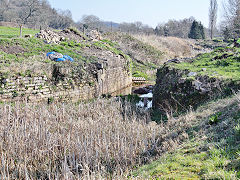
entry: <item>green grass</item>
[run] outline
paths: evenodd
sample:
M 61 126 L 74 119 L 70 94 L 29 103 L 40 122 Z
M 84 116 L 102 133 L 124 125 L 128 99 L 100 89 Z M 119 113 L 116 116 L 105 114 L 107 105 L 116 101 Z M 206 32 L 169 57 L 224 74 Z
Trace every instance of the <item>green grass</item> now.
M 154 81 L 156 80 L 156 73 L 154 73 L 151 75 L 147 74 L 148 71 L 152 71 L 156 70 L 158 66 L 152 63 L 143 63 L 143 62 L 141 63 L 136 61 L 132 61 L 132 73 L 133 77 L 143 77 L 147 80 Z
M 125 59 L 130 59 L 129 56 L 125 55 L 122 51 L 116 48 L 117 44 L 112 42 L 108 40 L 104 40 L 93 43 L 88 43 L 86 42 L 80 43 L 73 40 L 69 41 L 69 40 L 62 42 L 59 44 L 46 44 L 43 40 L 35 38 L 23 39 L 25 38 L 17 38 L 19 35 L 19 28 L 4 27 L 0 26 L 0 45 L 10 47 L 10 46 L 14 46 L 16 45 L 21 47 L 24 48 L 24 52 L 16 54 L 8 54 L 1 51 L 0 52 L 3 57 L 4 60 L 11 61 L 22 61 L 27 58 L 37 55 L 41 55 L 53 51 L 68 55 L 72 57 L 77 61 L 81 61 L 86 62 L 88 63 L 96 60 L 96 58 L 92 57 L 84 57 L 82 52 L 82 48 L 88 47 L 95 46 L 99 47 L 104 50 L 108 50 L 118 55 L 122 55 Z M 33 35 L 39 32 L 31 29 L 24 29 L 23 27 L 23 35 L 26 34 L 31 34 Z M 72 29 L 75 31 L 77 30 Z
M 237 172 L 240 179 L 240 172 L 235 171 L 235 168 L 239 168 L 240 162 L 240 156 L 235 151 L 235 157 L 238 159 L 234 159 L 225 149 L 221 149 L 213 147 L 207 151 L 199 151 L 198 148 L 199 146 L 203 146 L 202 142 L 194 142 L 194 140 L 183 147 L 183 148 L 172 153 L 169 153 L 163 156 L 161 159 L 150 164 L 142 167 L 132 174 L 135 176 L 140 175 L 145 178 L 164 179 L 228 179 L 232 176 L 236 175 Z M 237 167 L 231 167 L 232 165 Z M 240 152 L 240 149 L 237 150 Z
M 59 44 L 45 44 L 43 40 L 35 38 L 26 39 L 22 38 L 16 38 L 12 39 L 6 38 L 0 38 L 0 45 L 5 46 L 14 46 L 16 45 L 21 47 L 24 48 L 24 51 L 20 53 L 14 54 L 9 54 L 2 51 L 0 51 L 0 54 L 4 60 L 11 62 L 14 61 L 23 61 L 30 57 L 37 55 L 46 55 L 47 52 L 49 52 L 53 51 L 68 55 L 72 57 L 76 61 L 81 61 L 89 63 L 90 62 L 96 61 L 96 58 L 92 57 L 84 57 L 81 49 L 87 46 L 91 46 L 91 45 L 87 44 L 82 44 L 78 42 L 74 41 L 66 41 L 62 42 Z M 102 46 L 105 47 L 104 43 L 98 42 L 98 46 Z M 109 48 L 106 50 L 110 50 L 115 51 L 113 48 Z M 93 46 L 97 44 L 95 42 L 92 46 Z M 121 52 L 119 50 L 118 54 L 123 52 Z
M 0 26 L 0 38 L 10 38 L 19 37 L 20 35 L 20 28 L 10 27 Z M 27 34 L 33 35 L 33 36 L 40 31 L 38 30 L 36 30 L 24 28 L 22 30 L 22 34 L 23 36 Z
M 47 72 L 48 64 L 55 64 L 55 63 L 64 65 L 64 63 L 56 62 L 47 59 L 46 54 L 53 51 L 57 52 L 62 54 L 71 56 L 74 60 L 74 62 L 71 62 L 70 66 L 75 69 L 78 67 L 82 67 L 85 63 L 86 64 L 94 63 L 98 61 L 98 57 L 89 55 L 88 54 L 89 49 L 94 52 L 96 47 L 101 49 L 103 51 L 110 51 L 116 54 L 121 56 L 127 60 L 125 64 L 126 68 L 130 73 L 132 70 L 132 62 L 130 57 L 125 54 L 119 49 L 117 44 L 112 42 L 108 40 L 104 40 L 95 42 L 87 41 L 83 40 L 79 41 L 71 40 L 67 40 L 63 41 L 58 44 L 50 43 L 45 43 L 44 40 L 33 37 L 29 38 L 18 38 L 18 28 L 14 28 L 0 27 L 0 66 L 0 73 L 7 77 L 19 73 L 26 74 L 26 69 L 35 69 L 31 67 L 37 66 L 42 67 L 37 70 L 33 70 L 38 74 Z M 33 30 L 25 29 L 22 31 L 26 34 L 34 34 L 38 32 Z M 76 29 L 69 29 L 79 34 Z M 24 70 L 20 67 L 24 66 Z
M 143 78 L 148 79 L 149 78 L 147 74 L 143 72 L 139 71 L 134 71 L 133 73 L 133 77 L 145 77 Z
M 210 77 L 215 77 L 220 78 L 226 80 L 226 79 L 235 81 L 239 81 L 240 79 L 240 49 L 236 48 L 225 48 L 227 49 L 221 48 L 219 48 L 214 51 L 210 53 L 206 53 L 201 55 L 194 59 L 195 60 L 191 63 L 183 62 L 185 63 L 176 64 L 172 65 L 176 68 L 181 69 L 186 69 L 192 72 L 197 72 L 199 76 L 200 75 L 207 75 Z M 207 69 L 205 70 L 207 71 L 203 71 L 203 68 Z
M 148 179 L 240 179 L 240 112 L 239 105 L 240 101 L 235 97 L 228 98 L 209 103 L 200 107 L 198 111 L 195 112 L 195 116 L 188 116 L 195 119 L 188 119 L 193 122 L 197 122 L 196 125 L 185 131 L 188 133 L 189 139 L 174 151 L 166 153 L 156 161 L 136 169 L 130 176 Z M 219 120 L 214 123 L 208 123 L 215 117 Z
M 83 45 L 80 45 L 82 44 L 76 42 L 70 41 L 65 44 L 47 44 L 43 42 L 43 40 L 35 38 L 26 39 L 22 38 L 17 38 L 13 39 L 3 38 L 5 39 L 0 39 L 0 45 L 5 46 L 16 46 L 16 45 L 21 47 L 24 48 L 24 51 L 19 53 L 12 54 L 1 51 L 0 50 L 1 59 L 5 61 L 0 65 L 5 67 L 10 65 L 13 63 L 23 63 L 29 61 L 43 61 L 46 63 L 55 63 L 52 61 L 47 60 L 46 53 L 53 51 L 61 53 L 64 55 L 66 54 L 72 57 L 76 61 L 73 63 L 82 62 L 87 62 L 85 63 L 91 62 L 96 60 L 93 58 L 86 57 L 82 56 L 81 50 Z M 42 56 L 43 59 L 36 58 L 32 58 L 36 56 Z

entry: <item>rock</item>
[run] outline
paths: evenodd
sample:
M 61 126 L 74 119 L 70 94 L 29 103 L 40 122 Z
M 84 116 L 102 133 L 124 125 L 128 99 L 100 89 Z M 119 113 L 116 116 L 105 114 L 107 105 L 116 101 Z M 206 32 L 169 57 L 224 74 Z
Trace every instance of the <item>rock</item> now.
M 202 72 L 203 70 L 204 72 L 208 70 L 206 68 L 202 68 Z
M 202 85 L 202 83 L 200 81 L 196 80 L 197 81 L 193 81 L 192 83 L 196 90 L 200 90 Z
M 98 70 L 100 70 L 104 68 L 102 63 L 96 63 L 96 66 Z
M 52 60 L 55 60 L 59 58 L 63 58 L 63 55 L 61 53 L 57 53 L 57 52 L 53 54 L 51 54 L 47 57 Z
M 159 70 L 158 68 L 156 84 L 154 88 L 153 94 L 153 107 L 158 108 L 163 111 L 170 110 L 185 111 L 190 107 L 196 108 L 201 104 L 210 100 L 220 95 L 226 93 L 222 89 L 224 82 L 221 80 L 216 78 L 214 79 L 206 75 L 204 76 L 199 75 L 195 72 L 190 72 L 187 70 L 182 70 L 176 69 L 172 67 L 166 66 L 162 66 Z M 185 76 L 196 76 L 193 78 L 188 78 Z M 225 85 L 231 87 L 233 86 L 230 83 Z
M 134 93 L 137 94 L 147 94 L 151 91 L 149 89 L 145 88 L 141 88 L 134 90 Z
M 179 84 L 184 84 L 185 83 L 185 79 L 184 78 L 180 78 L 178 81 Z
M 66 39 L 65 38 L 65 37 L 62 36 L 53 31 L 49 30 L 42 30 L 34 36 L 38 37 L 37 38 L 43 39 L 48 43 L 58 43 Z
M 190 77 L 195 76 L 198 74 L 195 72 L 192 72 L 188 73 L 189 78 Z
M 177 59 L 173 59 L 169 60 L 163 64 L 176 63 L 178 63 L 176 64 L 181 63 L 181 61 Z
M 32 38 L 32 35 L 31 34 L 28 34 L 24 35 L 24 38 Z
M 93 31 L 90 31 L 88 35 L 91 40 L 96 41 L 103 39 L 102 38 L 100 33 L 96 30 L 91 30 Z
M 150 85 L 145 88 L 148 88 L 146 89 L 153 90 L 154 86 L 152 85 Z

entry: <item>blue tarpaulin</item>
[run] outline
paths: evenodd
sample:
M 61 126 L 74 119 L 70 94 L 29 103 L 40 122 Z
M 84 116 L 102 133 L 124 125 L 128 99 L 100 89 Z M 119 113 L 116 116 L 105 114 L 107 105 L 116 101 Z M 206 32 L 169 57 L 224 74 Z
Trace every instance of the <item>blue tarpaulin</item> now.
M 63 58 L 72 62 L 74 61 L 73 58 L 68 55 L 64 55 Z
M 47 57 L 53 60 L 58 62 L 63 61 L 69 61 L 73 62 L 75 60 L 73 58 L 68 55 L 63 55 L 63 56 L 61 55 L 63 54 L 57 53 L 53 51 L 54 52 L 48 52 L 46 55 Z M 62 57 L 57 57 L 60 55 Z

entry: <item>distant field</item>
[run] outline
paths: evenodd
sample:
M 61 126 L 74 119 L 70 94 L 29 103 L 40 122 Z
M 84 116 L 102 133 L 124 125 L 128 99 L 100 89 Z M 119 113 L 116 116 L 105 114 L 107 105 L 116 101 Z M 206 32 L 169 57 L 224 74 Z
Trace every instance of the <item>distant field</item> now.
M 18 37 L 20 33 L 20 28 L 10 27 L 0 26 L 0 38 L 9 38 Z M 23 28 L 23 35 L 28 34 L 34 35 L 40 31 L 38 30 L 36 30 Z

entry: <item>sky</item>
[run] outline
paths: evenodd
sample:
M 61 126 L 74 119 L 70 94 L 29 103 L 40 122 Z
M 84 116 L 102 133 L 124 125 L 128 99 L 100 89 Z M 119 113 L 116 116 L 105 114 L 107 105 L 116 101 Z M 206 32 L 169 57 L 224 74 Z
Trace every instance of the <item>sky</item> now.
M 79 21 L 83 15 L 94 15 L 98 16 L 101 20 L 108 21 L 112 21 L 117 23 L 126 22 L 133 22 L 140 21 L 145 24 L 155 27 L 160 23 L 166 22 L 170 19 L 174 19 L 178 20 L 191 17 L 192 16 L 203 23 L 205 27 L 208 27 L 208 16 L 209 6 L 210 0 L 66 0 L 48 0 L 52 7 L 56 9 L 66 10 L 70 10 L 74 21 Z M 218 17 L 219 21 L 222 17 L 222 0 L 218 0 L 219 8 Z

